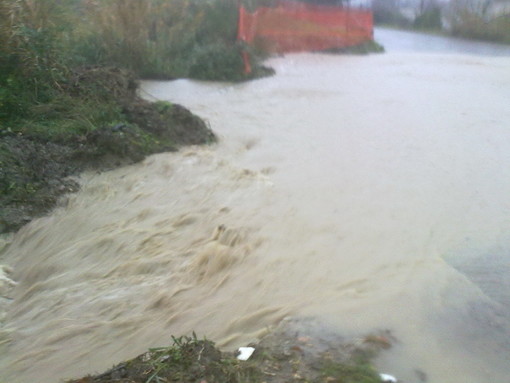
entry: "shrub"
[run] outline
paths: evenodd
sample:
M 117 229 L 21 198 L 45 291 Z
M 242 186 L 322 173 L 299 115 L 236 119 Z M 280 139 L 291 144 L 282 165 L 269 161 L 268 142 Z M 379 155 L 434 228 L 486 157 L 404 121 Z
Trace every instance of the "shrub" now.
M 192 55 L 191 64 L 189 70 L 189 76 L 193 78 L 208 80 L 226 81 L 231 80 L 236 81 L 244 78 L 244 67 L 241 54 L 241 49 L 239 45 L 231 46 L 221 43 L 217 43 L 204 46 L 197 46 Z

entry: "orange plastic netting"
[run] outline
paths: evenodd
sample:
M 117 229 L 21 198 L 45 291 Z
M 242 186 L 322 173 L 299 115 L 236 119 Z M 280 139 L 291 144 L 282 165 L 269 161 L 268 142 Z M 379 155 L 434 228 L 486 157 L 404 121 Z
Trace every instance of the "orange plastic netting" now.
M 238 38 L 250 44 L 259 39 L 270 51 L 280 53 L 287 52 L 314 51 L 346 47 L 360 44 L 373 38 L 373 19 L 371 10 L 361 9 L 353 9 L 336 6 L 311 5 L 292 1 L 282 1 L 275 7 L 262 7 L 251 13 L 240 7 Z

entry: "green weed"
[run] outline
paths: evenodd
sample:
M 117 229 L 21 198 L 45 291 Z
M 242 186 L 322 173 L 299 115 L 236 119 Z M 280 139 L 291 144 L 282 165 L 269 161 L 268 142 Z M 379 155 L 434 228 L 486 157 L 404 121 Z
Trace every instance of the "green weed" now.
M 321 372 L 322 378 L 332 378 L 332 381 L 344 383 L 380 383 L 381 380 L 378 374 L 368 362 L 359 360 L 361 361 L 350 363 L 339 363 L 332 361 L 327 361 L 322 367 Z

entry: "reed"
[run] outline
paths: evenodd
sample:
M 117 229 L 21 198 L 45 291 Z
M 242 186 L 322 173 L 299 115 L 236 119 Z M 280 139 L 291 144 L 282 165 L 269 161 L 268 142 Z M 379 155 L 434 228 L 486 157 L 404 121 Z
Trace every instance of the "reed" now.
M 3 59 L 15 52 L 16 65 L 21 64 L 24 76 L 33 77 L 35 69 L 50 68 L 52 73 L 60 65 L 59 72 L 69 67 L 84 65 L 112 65 L 130 69 L 144 77 L 174 78 L 194 76 L 196 70 L 190 71 L 191 67 L 198 68 L 203 66 L 204 51 L 215 52 L 215 60 L 227 51 L 226 61 L 220 66 L 225 73 L 225 67 L 232 63 L 231 54 L 241 49 L 236 43 L 238 2 L 233 0 L 72 0 L 64 2 L 49 0 L 14 0 L 9 2 L 2 1 L 0 7 L 0 40 L 2 44 L 1 52 Z M 224 73 L 219 77 L 215 78 L 213 72 L 207 71 L 212 79 L 224 79 Z M 233 72 L 238 70 L 236 62 L 236 68 L 231 68 Z
M 30 105 L 47 101 L 52 97 L 53 90 L 58 89 L 66 75 L 67 69 L 62 60 L 63 56 L 60 43 L 65 29 L 70 24 L 70 18 L 58 2 L 47 0 L 15 0 L 8 2 L 1 2 L 0 11 L 0 18 L 1 22 L 0 35 L 0 119 L 26 115 Z
M 184 0 L 165 1 L 161 0 L 108 0 L 101 2 L 87 1 L 84 8 L 87 22 L 80 27 L 76 43 L 76 56 L 83 56 L 83 62 L 114 65 L 129 68 L 144 77 L 161 77 L 165 78 L 186 77 L 190 75 L 190 68 L 194 61 L 193 52 L 204 45 L 217 44 L 234 48 L 236 27 L 237 5 L 231 0 L 217 0 L 213 2 L 204 2 Z
M 78 48 L 85 48 L 85 53 L 91 49 L 95 49 L 96 59 L 89 61 L 102 61 L 109 64 L 122 63 L 126 66 L 136 70 L 143 66 L 144 59 L 146 52 L 146 42 L 148 38 L 148 29 L 146 25 L 151 4 L 143 0 L 116 0 L 99 2 L 89 1 L 84 3 L 85 18 L 86 22 L 79 26 L 77 38 Z M 75 50 L 75 55 L 80 55 L 80 52 Z M 89 47 L 85 46 L 84 42 L 88 43 Z

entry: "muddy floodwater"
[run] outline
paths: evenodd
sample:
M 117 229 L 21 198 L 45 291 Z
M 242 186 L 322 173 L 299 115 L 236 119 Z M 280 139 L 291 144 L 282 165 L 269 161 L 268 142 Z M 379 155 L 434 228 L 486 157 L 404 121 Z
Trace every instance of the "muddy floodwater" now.
M 388 48 L 386 54 L 363 56 L 296 54 L 271 59 L 268 64 L 276 69 L 276 76 L 241 84 L 207 83 L 185 80 L 143 83 L 144 97 L 181 103 L 208 121 L 221 140 L 218 144 L 151 156 L 141 163 L 100 174 L 84 174 L 80 180 L 83 189 L 50 216 L 32 222 L 13 236 L 0 254 L 0 263 L 12 267 L 16 285 L 0 331 L 0 380 L 11 383 L 48 383 L 103 370 L 150 347 L 170 344 L 172 335 L 188 334 L 194 330 L 230 350 L 258 338 L 286 317 L 317 318 L 344 334 L 356 336 L 376 330 L 390 330 L 397 342 L 376 361 L 380 369 L 408 382 L 456 383 L 507 382 L 510 370 L 510 49 L 503 47 L 383 30 L 375 35 Z

